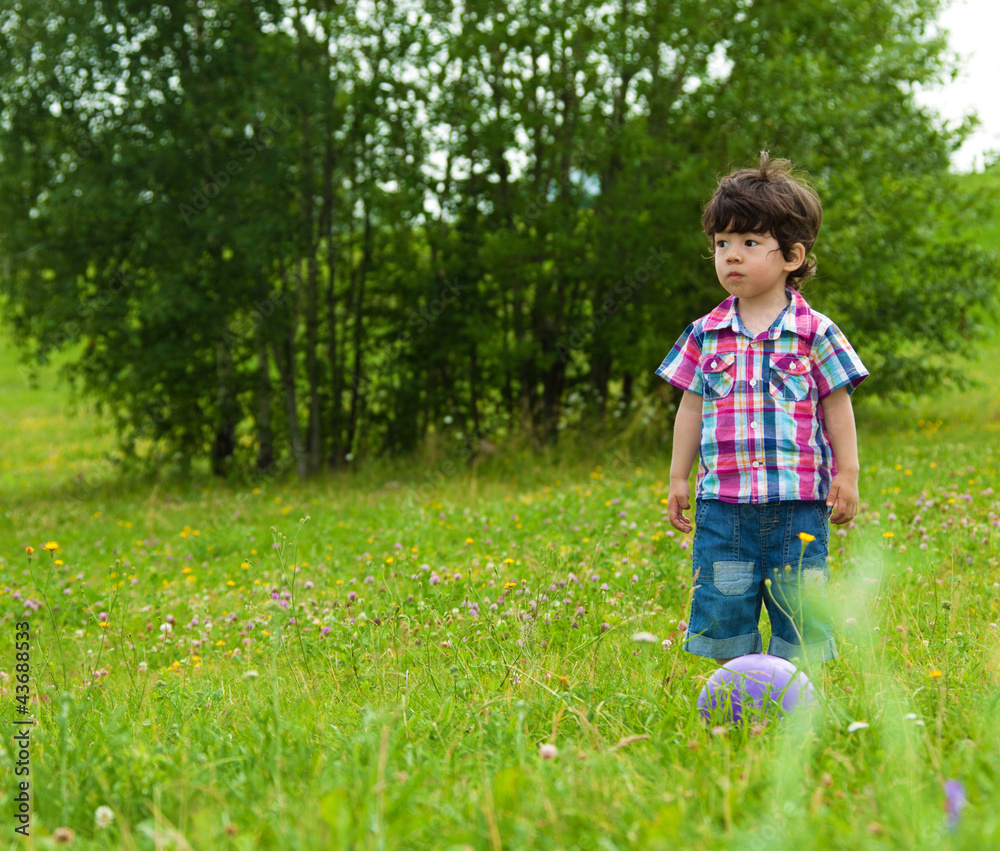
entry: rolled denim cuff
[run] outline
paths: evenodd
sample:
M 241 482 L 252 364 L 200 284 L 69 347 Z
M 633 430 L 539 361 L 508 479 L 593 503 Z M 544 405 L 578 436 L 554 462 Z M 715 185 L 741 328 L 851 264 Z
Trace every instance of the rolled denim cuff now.
M 717 659 L 724 658 L 729 658 L 762 652 L 763 646 L 759 632 L 755 632 L 724 639 L 713 639 L 697 634 L 692 634 L 689 630 L 686 634 L 684 642 L 684 650 L 695 655 Z
M 805 656 L 811 662 L 829 661 L 837 657 L 838 653 L 834 639 L 831 637 L 821 642 L 807 645 L 792 644 L 772 635 L 769 641 L 767 654 L 780 657 L 793 662 Z

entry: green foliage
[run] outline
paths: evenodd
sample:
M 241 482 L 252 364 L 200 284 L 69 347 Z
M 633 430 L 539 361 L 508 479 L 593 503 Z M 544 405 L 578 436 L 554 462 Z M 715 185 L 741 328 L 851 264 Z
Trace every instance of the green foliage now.
M 565 426 L 618 430 L 618 413 L 643 405 L 665 419 L 672 394 L 652 373 L 682 328 L 721 299 L 697 222 L 717 175 L 768 148 L 811 172 L 825 202 L 826 222 L 817 247 L 821 273 L 808 294 L 844 328 L 872 370 L 871 393 L 916 391 L 955 371 L 955 358 L 996 303 L 997 254 L 951 222 L 992 216 L 966 196 L 946 167 L 966 128 L 951 132 L 913 101 L 913 86 L 931 84 L 950 72 L 941 39 L 932 33 L 939 0 L 745 3 L 681 0 L 607 6 L 581 2 L 471 0 L 457 16 L 450 3 L 336 4 L 289 0 L 82 4 L 61 0 L 16 0 L 0 12 L 0 245 L 5 315 L 30 366 L 66 349 L 77 354 L 67 366 L 83 393 L 107 406 L 127 456 L 142 449 L 155 465 L 206 457 L 221 475 L 235 462 L 265 474 L 293 468 L 301 476 L 363 457 L 408 454 L 431 441 L 458 437 L 468 457 L 515 433 L 536 449 L 553 443 Z
M 996 342 L 969 366 L 987 388 L 973 399 L 953 389 L 915 402 L 901 415 L 896 405 L 872 405 L 859 416 L 864 510 L 834 541 L 830 596 L 840 657 L 812 675 L 826 698 L 818 711 L 759 728 L 712 729 L 702 723 L 694 702 L 711 665 L 682 653 L 678 625 L 690 605 L 690 552 L 663 518 L 665 457 L 595 457 L 585 464 L 549 455 L 496 459 L 471 472 L 399 464 L 392 475 L 341 474 L 332 483 L 263 479 L 242 488 L 204 475 L 156 489 L 88 478 L 106 445 L 101 420 L 85 410 L 69 418 L 51 367 L 40 370 L 40 391 L 27 390 L 10 357 L 0 357 L 0 437 L 15 442 L 2 461 L 0 623 L 31 622 L 32 712 L 33 841 L 46 848 L 69 827 L 79 848 L 677 848 L 992 848 L 998 843 L 999 702 L 997 440 L 1000 392 L 991 376 Z M 946 778 L 962 782 L 969 802 L 952 829 L 944 810 Z M 650 631 L 670 646 L 632 641 L 638 631 Z M 114 821 L 101 828 L 94 818 L 99 807 L 110 807 Z M 0 790 L 0 806 L 12 812 L 10 785 Z M 11 764 L 11 738 L 3 738 L 0 759 Z M 541 744 L 556 745 L 556 757 L 543 759 Z

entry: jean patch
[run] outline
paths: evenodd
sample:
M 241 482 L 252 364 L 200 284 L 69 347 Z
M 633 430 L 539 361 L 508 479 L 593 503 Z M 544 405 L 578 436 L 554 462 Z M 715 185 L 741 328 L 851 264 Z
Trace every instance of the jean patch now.
M 714 585 L 719 592 L 726 596 L 740 596 L 746 593 L 752 584 L 754 567 L 754 562 L 718 561 L 713 564 Z

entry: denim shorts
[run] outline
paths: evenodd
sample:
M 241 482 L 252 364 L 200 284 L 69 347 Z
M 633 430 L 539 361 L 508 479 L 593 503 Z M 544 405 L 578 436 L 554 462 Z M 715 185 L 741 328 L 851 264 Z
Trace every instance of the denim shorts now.
M 829 548 L 829 525 L 824 501 L 793 501 L 758 504 L 735 504 L 714 500 L 697 500 L 693 557 L 694 592 L 685 649 L 696 655 L 721 659 L 762 652 L 762 639 L 758 627 L 762 604 L 767 608 L 772 630 L 767 653 L 791 660 L 805 652 L 813 662 L 837 657 L 825 596 L 830 572 L 826 562 Z M 804 543 L 799 533 L 814 538 Z

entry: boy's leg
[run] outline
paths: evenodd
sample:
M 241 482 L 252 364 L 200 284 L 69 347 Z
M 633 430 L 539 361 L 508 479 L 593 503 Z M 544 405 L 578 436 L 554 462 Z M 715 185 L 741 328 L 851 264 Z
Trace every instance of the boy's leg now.
M 767 537 L 765 578 L 772 580 L 766 586 L 764 599 L 772 626 L 772 637 L 768 647 L 769 654 L 792 660 L 805 652 L 811 661 L 825 661 L 836 657 L 837 653 L 827 604 L 829 529 L 825 504 L 821 501 L 795 501 L 781 503 L 781 521 Z
M 741 512 L 754 508 L 713 500 L 699 500 L 696 504 L 693 562 L 694 589 L 688 629 L 685 639 L 685 649 L 696 655 L 727 661 L 738 656 L 762 652 L 762 641 L 757 627 L 760 611 L 761 560 L 757 552 L 751 551 L 753 535 L 744 535 L 741 542 Z M 748 525 L 745 517 L 742 526 Z

